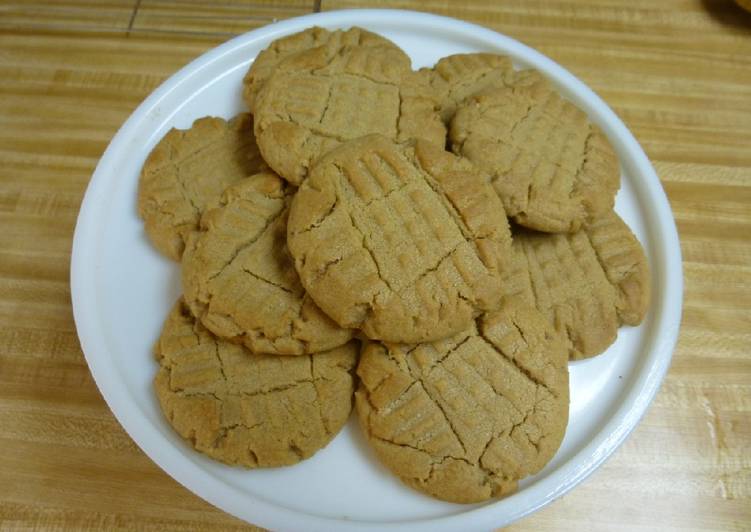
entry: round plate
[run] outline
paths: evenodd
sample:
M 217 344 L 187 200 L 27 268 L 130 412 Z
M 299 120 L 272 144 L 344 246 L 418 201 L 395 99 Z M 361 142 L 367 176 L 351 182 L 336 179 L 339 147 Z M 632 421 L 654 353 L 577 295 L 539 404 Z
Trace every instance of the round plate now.
M 666 373 L 677 336 L 682 302 L 682 276 L 680 250 L 674 221 L 662 187 L 642 149 L 616 115 L 590 89 L 553 61 L 516 41 L 479 26 L 447 18 L 413 12 L 384 10 L 351 10 L 310 15 L 277 23 L 235 38 L 193 61 L 158 88 L 130 117 L 108 146 L 91 180 L 80 211 L 74 239 L 71 278 L 73 306 L 80 342 L 93 375 L 110 408 L 131 437 L 161 468 L 193 492 L 227 512 L 255 524 L 274 529 L 337 530 L 426 530 L 485 529 L 506 525 L 562 495 L 592 472 L 616 449 L 641 418 Z M 148 242 L 135 206 L 140 168 L 154 144 L 172 127 L 187 128 L 197 118 L 210 114 L 228 118 L 243 110 L 240 81 L 252 59 L 274 39 L 316 25 L 333 29 L 359 25 L 393 40 L 411 56 L 415 68 L 433 64 L 439 58 L 453 53 L 483 51 L 510 55 L 518 66 L 539 68 L 604 130 L 617 151 L 622 165 L 622 187 L 617 197 L 617 210 L 642 242 L 651 266 L 653 298 L 649 313 L 639 328 L 621 328 L 617 341 L 604 355 L 571 365 L 570 423 L 559 452 L 541 473 L 520 483 L 518 492 L 502 500 L 473 505 L 457 505 L 434 500 L 407 487 L 377 462 L 353 419 L 329 446 L 307 461 L 291 467 L 250 471 L 224 466 L 193 451 L 165 422 L 150 384 L 157 368 L 151 352 L 169 309 L 180 294 L 179 266 L 160 256 Z

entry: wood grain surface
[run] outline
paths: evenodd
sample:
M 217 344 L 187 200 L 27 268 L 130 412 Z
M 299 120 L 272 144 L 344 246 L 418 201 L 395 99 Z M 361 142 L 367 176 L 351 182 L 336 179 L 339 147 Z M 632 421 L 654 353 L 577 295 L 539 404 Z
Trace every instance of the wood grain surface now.
M 71 240 L 80 202 L 97 160 L 122 122 L 153 89 L 187 62 L 235 34 L 278 20 L 310 12 L 363 5 L 360 1 L 315 0 L 226 0 L 211 4 L 188 0 L 147 0 L 0 2 L 0 450 L 0 529 L 216 529 L 247 529 L 246 525 L 197 498 L 165 474 L 138 449 L 112 416 L 95 386 L 81 352 L 72 317 L 69 282 Z M 751 522 L 751 17 L 729 0 L 538 0 L 379 0 L 369 6 L 424 10 L 477 22 L 525 42 L 556 60 L 592 87 L 620 115 L 648 153 L 669 196 L 680 233 L 685 281 L 684 311 L 680 337 L 669 374 L 646 417 L 617 453 L 583 484 L 549 506 L 509 528 L 513 530 L 750 530 Z

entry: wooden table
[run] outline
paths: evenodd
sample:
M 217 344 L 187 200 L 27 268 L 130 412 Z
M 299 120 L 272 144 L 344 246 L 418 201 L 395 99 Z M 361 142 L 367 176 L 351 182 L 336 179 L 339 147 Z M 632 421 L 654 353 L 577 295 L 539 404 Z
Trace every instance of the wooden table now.
M 71 312 L 69 274 L 71 240 L 81 199 L 96 163 L 116 129 L 151 91 L 185 63 L 231 36 L 280 19 L 312 12 L 360 5 L 358 1 L 320 0 L 225 0 L 207 8 L 188 0 L 0 1 L 0 528 L 123 529 L 242 529 L 245 525 L 191 494 L 164 473 L 132 443 L 103 402 L 82 356 Z M 658 529 L 727 530 L 751 528 L 751 84 L 751 18 L 728 0 L 591 0 L 587 1 L 463 0 L 451 6 L 448 0 L 379 0 L 375 6 L 420 9 L 477 22 L 521 40 L 558 61 L 598 92 L 629 126 L 653 162 L 670 199 L 680 234 L 684 260 L 685 292 L 682 329 L 670 372 L 646 417 L 616 454 L 587 481 L 543 510 L 510 528 L 514 530 L 612 530 Z

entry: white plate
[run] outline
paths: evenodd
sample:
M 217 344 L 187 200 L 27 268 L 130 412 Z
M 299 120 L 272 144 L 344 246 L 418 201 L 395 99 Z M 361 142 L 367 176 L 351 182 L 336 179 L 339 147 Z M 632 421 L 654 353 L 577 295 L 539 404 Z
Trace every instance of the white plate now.
M 132 438 L 159 466 L 193 492 L 222 509 L 255 524 L 274 529 L 337 530 L 428 530 L 485 529 L 502 526 L 534 511 L 572 488 L 601 464 L 619 446 L 644 413 L 666 373 L 678 333 L 682 296 L 681 258 L 676 229 L 666 197 L 648 159 L 623 123 L 592 91 L 557 64 L 528 47 L 485 28 L 452 19 L 406 11 L 356 10 L 316 14 L 288 20 L 242 35 L 201 56 L 165 82 L 131 116 L 110 143 L 91 180 L 80 211 L 73 246 L 71 279 L 74 314 L 81 344 L 94 377 L 109 406 Z M 541 473 L 522 482 L 517 493 L 503 500 L 474 505 L 457 505 L 434 500 L 404 486 L 375 460 L 353 420 L 332 443 L 312 458 L 291 468 L 249 471 L 227 467 L 196 454 L 169 427 L 159 409 L 150 383 L 157 367 L 150 352 L 167 313 L 180 292 L 178 265 L 160 256 L 148 242 L 135 209 L 139 170 L 152 147 L 171 127 L 189 127 L 195 118 L 207 115 L 229 117 L 242 110 L 240 81 L 253 57 L 273 39 L 314 25 L 337 29 L 357 24 L 392 39 L 412 57 L 415 68 L 432 64 L 442 56 L 462 52 L 485 51 L 509 54 L 519 66 L 533 66 L 546 74 L 604 130 L 619 154 L 624 176 L 616 207 L 644 245 L 651 266 L 653 298 L 650 311 L 640 328 L 621 328 L 617 341 L 604 355 L 571 365 L 571 406 L 569 427 L 559 452 Z

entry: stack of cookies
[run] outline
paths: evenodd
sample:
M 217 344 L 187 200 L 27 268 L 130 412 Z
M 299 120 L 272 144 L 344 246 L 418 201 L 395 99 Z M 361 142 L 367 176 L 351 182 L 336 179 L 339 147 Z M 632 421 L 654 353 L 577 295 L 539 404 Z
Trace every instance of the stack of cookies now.
M 355 404 L 361 426 L 380 461 L 410 486 L 445 501 L 476 502 L 513 492 L 519 480 L 540 470 L 554 456 L 566 430 L 569 401 L 568 361 L 598 355 L 614 341 L 620 324 L 638 324 L 646 313 L 649 291 L 647 263 L 638 241 L 612 208 L 620 177 L 618 159 L 602 132 L 535 70 L 515 70 L 508 58 L 488 53 L 444 57 L 432 68 L 413 72 L 409 57 L 392 42 L 359 28 L 335 31 L 314 28 L 275 41 L 255 59 L 243 82 L 243 96 L 250 110 L 228 121 L 208 117 L 197 120 L 189 130 L 170 130 L 147 159 L 140 178 L 139 211 L 153 245 L 181 264 L 183 295 L 167 318 L 155 351 L 160 367 L 155 380 L 156 393 L 169 423 L 200 452 L 226 463 L 253 468 L 296 464 L 327 444 L 343 426 Z

